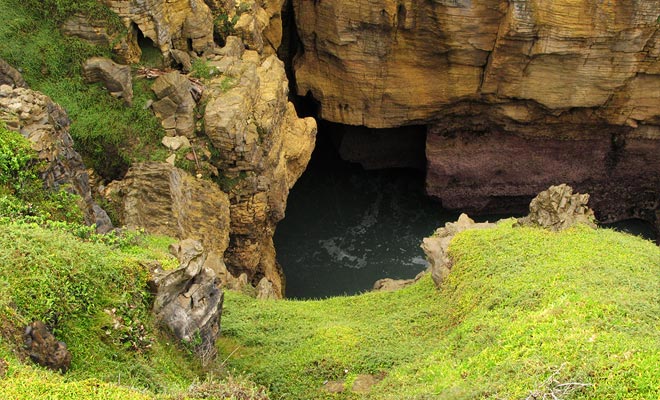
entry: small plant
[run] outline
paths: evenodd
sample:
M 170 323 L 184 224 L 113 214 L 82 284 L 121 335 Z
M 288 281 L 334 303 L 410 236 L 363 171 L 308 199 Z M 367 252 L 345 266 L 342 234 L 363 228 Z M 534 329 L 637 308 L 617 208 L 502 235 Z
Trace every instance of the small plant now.
M 207 60 L 203 58 L 197 58 L 192 61 L 192 70 L 191 75 L 198 78 L 203 79 L 210 79 L 216 73 L 216 69 L 209 66 Z
M 214 37 L 220 44 L 224 45 L 227 37 L 236 34 L 234 27 L 240 17 L 237 13 L 234 17 L 230 18 L 228 14 L 223 12 L 216 16 L 214 23 Z

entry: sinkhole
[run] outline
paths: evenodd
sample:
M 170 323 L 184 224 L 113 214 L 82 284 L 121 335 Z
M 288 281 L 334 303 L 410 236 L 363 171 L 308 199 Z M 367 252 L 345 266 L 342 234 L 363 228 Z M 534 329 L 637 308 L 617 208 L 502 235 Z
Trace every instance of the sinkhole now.
M 394 129 L 372 129 L 346 126 L 320 121 L 316 145 L 309 166 L 290 192 L 285 218 L 278 224 L 274 238 L 278 260 L 286 275 L 286 296 L 290 298 L 318 298 L 363 292 L 371 289 L 375 281 L 381 278 L 412 278 L 427 266 L 420 244 L 423 237 L 430 235 L 436 228 L 457 217 L 457 213 L 441 209 L 441 205 L 427 197 L 424 192 L 424 152 L 425 128 L 420 126 Z

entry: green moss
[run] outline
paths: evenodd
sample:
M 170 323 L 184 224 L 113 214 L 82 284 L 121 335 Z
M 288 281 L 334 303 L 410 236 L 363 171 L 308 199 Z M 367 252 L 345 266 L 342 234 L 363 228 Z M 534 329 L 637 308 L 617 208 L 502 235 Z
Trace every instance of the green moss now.
M 643 399 L 660 397 L 660 331 L 657 317 L 660 313 L 660 248 L 647 241 L 608 230 L 577 228 L 559 234 L 531 228 L 512 228 L 510 222 L 492 230 L 470 231 L 458 235 L 450 248 L 456 264 L 439 291 L 427 277 L 411 287 L 392 293 L 374 293 L 316 301 L 260 301 L 229 292 L 222 321 L 225 338 L 220 346 L 234 369 L 252 371 L 257 382 L 268 385 L 274 397 L 297 399 L 324 398 L 351 398 L 352 394 L 330 395 L 322 390 L 325 380 L 344 379 L 350 383 L 358 373 L 386 374 L 385 379 L 364 398 L 397 399 L 525 398 L 532 393 L 541 394 L 568 388 L 575 389 L 570 398 L 614 398 Z M 566 383 L 580 383 L 574 386 L 557 386 Z

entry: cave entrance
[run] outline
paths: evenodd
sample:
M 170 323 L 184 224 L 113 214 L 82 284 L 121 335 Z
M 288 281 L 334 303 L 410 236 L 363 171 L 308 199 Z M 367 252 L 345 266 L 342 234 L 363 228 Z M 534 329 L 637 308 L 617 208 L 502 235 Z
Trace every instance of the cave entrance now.
M 145 66 L 151 67 L 158 68 L 162 67 L 164 62 L 163 57 L 161 51 L 155 44 L 153 40 L 148 37 L 144 36 L 141 30 L 133 22 L 132 27 L 136 32 L 138 45 L 141 51 L 140 63 Z
M 274 238 L 278 259 L 286 275 L 286 296 L 293 298 L 320 298 L 345 294 L 353 294 L 370 290 L 376 280 L 387 277 L 397 279 L 412 278 L 427 267 L 424 255 L 419 246 L 422 239 L 447 221 L 456 220 L 457 214 L 442 209 L 441 205 L 427 197 L 424 192 L 425 157 L 424 153 L 425 127 L 421 126 L 382 130 L 348 126 L 320 121 L 316 146 L 308 167 L 289 195 L 286 216 L 278 225 Z

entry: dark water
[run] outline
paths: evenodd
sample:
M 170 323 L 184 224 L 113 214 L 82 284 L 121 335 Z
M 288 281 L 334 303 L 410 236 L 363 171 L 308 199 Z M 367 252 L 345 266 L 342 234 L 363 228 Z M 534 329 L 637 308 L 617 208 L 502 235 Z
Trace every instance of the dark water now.
M 629 219 L 621 221 L 602 225 L 603 227 L 608 228 L 638 236 L 651 241 L 657 241 L 658 238 L 654 228 L 651 223 L 640 219 Z

